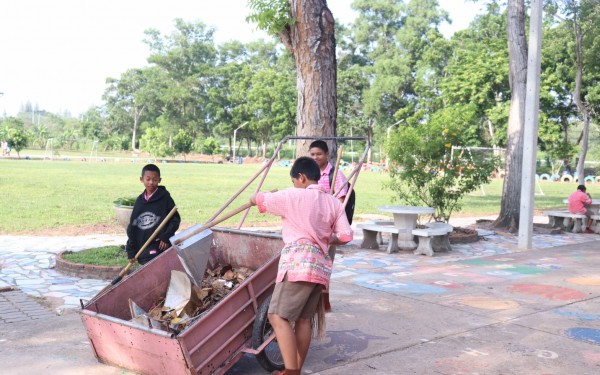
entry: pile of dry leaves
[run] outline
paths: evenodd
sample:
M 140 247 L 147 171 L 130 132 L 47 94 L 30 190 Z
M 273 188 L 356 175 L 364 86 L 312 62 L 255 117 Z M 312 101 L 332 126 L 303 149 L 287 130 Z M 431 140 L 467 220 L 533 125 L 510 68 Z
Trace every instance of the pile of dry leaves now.
M 131 321 L 150 327 L 176 333 L 186 328 L 193 320 L 212 307 L 230 293 L 252 273 L 250 269 L 243 267 L 234 269 L 230 265 L 206 270 L 205 276 L 200 285 L 194 285 L 191 278 L 185 272 L 171 271 L 171 280 L 165 297 L 161 296 L 147 312 L 142 309 L 130 299 L 130 308 L 132 317 Z

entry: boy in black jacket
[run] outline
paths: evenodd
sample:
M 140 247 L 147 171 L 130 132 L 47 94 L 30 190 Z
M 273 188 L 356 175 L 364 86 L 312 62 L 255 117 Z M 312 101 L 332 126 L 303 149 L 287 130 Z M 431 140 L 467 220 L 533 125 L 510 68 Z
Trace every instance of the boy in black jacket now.
M 128 258 L 132 261 L 139 250 L 176 204 L 164 186 L 158 186 L 161 181 L 160 170 L 155 164 L 148 164 L 143 167 L 140 181 L 144 184 L 145 190 L 137 199 L 134 205 L 130 221 L 127 230 L 128 240 L 126 246 Z M 168 239 L 173 236 L 178 229 L 181 221 L 179 213 L 177 211 L 164 228 L 137 259 L 140 264 L 144 264 L 151 260 L 172 245 Z

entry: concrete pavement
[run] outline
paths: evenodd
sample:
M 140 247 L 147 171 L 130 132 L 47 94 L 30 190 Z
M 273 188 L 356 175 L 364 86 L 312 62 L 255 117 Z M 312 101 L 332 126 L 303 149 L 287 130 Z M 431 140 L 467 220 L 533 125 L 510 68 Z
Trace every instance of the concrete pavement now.
M 452 252 L 430 258 L 406 252 L 392 254 L 358 248 L 356 240 L 351 246 L 344 246 L 336 258 L 331 290 L 333 312 L 328 315 L 327 338 L 323 341 L 314 341 L 304 369 L 304 373 L 323 374 L 600 374 L 600 236 L 587 234 L 540 235 L 534 237 L 534 250 L 522 251 L 516 248 L 516 238 L 487 233 L 484 239 L 474 244 L 454 245 Z M 97 363 L 75 309 L 68 307 L 67 296 L 53 297 L 60 299 L 55 305 L 63 315 L 30 320 L 26 323 L 0 323 L 0 361 L 3 371 L 12 374 L 50 373 L 55 374 L 87 373 L 96 374 L 122 374 L 128 371 Z M 253 358 L 244 356 L 229 374 L 266 374 Z M 3 251 L 0 278 L 6 285 L 16 279 L 15 261 Z M 47 281 L 52 270 L 43 268 L 32 273 L 42 276 L 46 282 L 14 285 L 20 288 L 34 284 L 42 297 L 51 292 Z M 84 240 L 71 238 L 62 240 L 63 249 L 75 249 Z M 83 291 L 81 280 L 72 280 L 68 285 L 79 285 L 66 290 Z M 96 237 L 100 243 L 121 240 Z M 12 238 L 13 242 L 22 244 L 24 240 Z M 4 246 L 7 235 L 0 239 Z M 38 244 L 37 253 L 44 253 Z M 96 287 L 101 290 L 106 281 Z

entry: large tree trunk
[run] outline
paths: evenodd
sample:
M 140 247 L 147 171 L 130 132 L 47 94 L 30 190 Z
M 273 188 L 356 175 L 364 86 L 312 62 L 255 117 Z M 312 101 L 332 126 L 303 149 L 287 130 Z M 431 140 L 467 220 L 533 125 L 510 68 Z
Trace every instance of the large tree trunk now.
M 251 142 L 251 138 L 249 137 L 248 136 L 247 141 L 248 157 L 252 157 L 253 155 Z
M 573 94 L 574 101 L 582 117 L 583 123 L 583 128 L 581 140 L 581 149 L 579 159 L 576 168 L 579 184 L 585 184 L 584 166 L 588 150 L 590 114 L 586 106 L 581 97 L 581 93 L 583 72 L 583 52 L 582 47 L 583 33 L 576 13 L 573 17 L 573 24 L 576 41 L 576 67 L 575 88 Z
M 139 126 L 139 122 L 142 114 L 146 106 L 142 106 L 142 107 L 138 112 L 138 108 L 134 106 L 133 111 L 134 122 L 133 127 L 131 145 L 132 152 L 137 150 L 136 146 L 137 136 L 137 130 Z
M 523 143 L 525 108 L 527 68 L 527 43 L 525 33 L 525 11 L 524 0 L 509 0 L 507 8 L 508 19 L 507 24 L 509 56 L 509 79 L 511 90 L 511 99 L 508 128 L 505 174 L 501 204 L 500 216 L 494 222 L 494 227 L 508 227 L 512 232 L 516 232 L 519 226 L 519 215 L 520 209 L 523 149 Z
M 336 136 L 337 97 L 336 86 L 336 63 L 334 25 L 334 19 L 324 0 L 290 0 L 292 16 L 297 22 L 279 34 L 280 39 L 293 56 L 295 61 L 297 73 L 297 136 Z M 296 155 L 300 156 L 308 154 L 308 145 L 310 141 L 297 142 Z M 330 154 L 337 155 L 336 145 L 331 145 Z
M 267 137 L 263 137 L 262 142 L 262 157 L 266 159 L 267 157 L 267 153 L 268 139 L 268 135 Z

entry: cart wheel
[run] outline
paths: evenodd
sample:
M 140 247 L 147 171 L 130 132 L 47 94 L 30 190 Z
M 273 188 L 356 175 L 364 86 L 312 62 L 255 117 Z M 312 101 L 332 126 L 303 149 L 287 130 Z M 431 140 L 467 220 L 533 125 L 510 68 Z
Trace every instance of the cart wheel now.
M 270 294 L 261 305 L 257 311 L 253 327 L 252 342 L 253 348 L 257 348 L 272 334 L 273 330 L 268 319 L 268 309 L 271 298 Z M 283 360 L 277 341 L 273 340 L 270 344 L 265 347 L 263 351 L 256 355 L 256 358 L 260 365 L 267 371 L 284 370 L 284 365 Z

